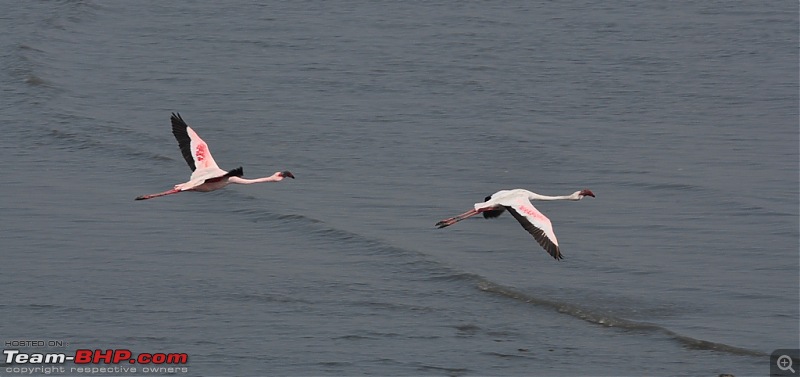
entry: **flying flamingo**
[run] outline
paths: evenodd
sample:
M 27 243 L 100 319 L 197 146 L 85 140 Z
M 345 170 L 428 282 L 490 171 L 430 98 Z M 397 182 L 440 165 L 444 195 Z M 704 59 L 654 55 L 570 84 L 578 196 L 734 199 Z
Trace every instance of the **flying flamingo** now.
M 268 177 L 253 179 L 243 179 L 243 168 L 241 167 L 228 171 L 221 170 L 214 160 L 207 145 L 192 128 L 187 125 L 179 114 L 173 113 L 171 117 L 172 131 L 177 141 L 184 158 L 193 172 L 188 182 L 175 185 L 173 189 L 159 193 L 139 196 L 134 200 L 143 200 L 188 191 L 208 192 L 220 189 L 231 183 L 240 184 L 250 184 L 264 182 L 275 182 L 280 181 L 287 177 L 294 179 L 294 175 L 288 171 L 276 172 Z
M 486 218 L 495 218 L 499 216 L 506 210 L 522 225 L 547 252 L 557 260 L 564 258 L 560 251 L 557 239 L 553 231 L 551 221 L 531 204 L 530 200 L 570 200 L 577 201 L 586 196 L 596 197 L 591 190 L 585 189 L 566 196 L 546 196 L 522 189 L 514 189 L 512 190 L 501 190 L 485 198 L 484 203 L 476 203 L 473 209 L 462 214 L 440 221 L 435 224 L 438 228 L 443 228 L 480 213 Z

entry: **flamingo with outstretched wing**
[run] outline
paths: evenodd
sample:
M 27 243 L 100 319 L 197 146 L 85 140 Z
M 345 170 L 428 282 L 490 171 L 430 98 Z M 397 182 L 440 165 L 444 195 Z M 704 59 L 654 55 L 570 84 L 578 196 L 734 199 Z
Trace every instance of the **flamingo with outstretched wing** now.
M 241 167 L 228 171 L 220 169 L 213 158 L 207 145 L 192 128 L 187 125 L 179 114 L 173 113 L 171 117 L 172 132 L 176 139 L 183 156 L 191 169 L 192 173 L 189 181 L 175 185 L 173 189 L 158 193 L 138 196 L 134 200 L 143 200 L 188 191 L 208 192 L 220 189 L 232 183 L 237 184 L 250 184 L 264 182 L 277 182 L 287 178 L 296 178 L 290 171 L 279 171 L 270 176 L 254 179 L 243 179 L 243 168 Z
M 523 189 L 515 189 L 511 190 L 501 190 L 485 198 L 484 202 L 475 204 L 473 209 L 462 214 L 435 223 L 438 228 L 443 228 L 480 213 L 486 218 L 494 218 L 501 215 L 506 210 L 522 225 L 547 252 L 557 260 L 563 258 L 550 220 L 532 205 L 531 200 L 570 200 L 577 201 L 586 196 L 596 197 L 591 190 L 585 189 L 566 196 L 550 196 L 542 195 Z

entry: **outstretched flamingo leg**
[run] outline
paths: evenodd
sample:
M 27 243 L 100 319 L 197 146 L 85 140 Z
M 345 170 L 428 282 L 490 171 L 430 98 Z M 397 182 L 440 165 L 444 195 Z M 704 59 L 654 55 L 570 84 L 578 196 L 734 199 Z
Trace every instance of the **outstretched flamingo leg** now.
M 473 209 L 471 210 L 456 216 L 446 219 L 440 221 L 435 224 L 436 228 L 441 228 L 449 226 L 455 224 L 455 223 L 478 214 L 482 211 L 480 211 Z
M 134 199 L 136 200 L 144 200 L 162 196 L 178 193 L 182 191 L 183 190 L 176 189 L 172 188 L 174 189 L 169 190 L 159 193 L 144 195 L 139 196 Z

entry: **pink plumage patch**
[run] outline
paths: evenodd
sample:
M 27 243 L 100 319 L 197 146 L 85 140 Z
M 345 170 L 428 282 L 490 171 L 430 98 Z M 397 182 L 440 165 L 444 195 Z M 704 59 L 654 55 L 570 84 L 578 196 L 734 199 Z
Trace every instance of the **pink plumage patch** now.
M 201 162 L 205 159 L 206 153 L 207 150 L 205 145 L 203 144 L 199 144 L 196 149 L 195 156 L 196 161 Z
M 549 221 L 546 217 L 535 209 L 528 206 L 523 205 L 518 207 L 519 211 L 524 213 L 525 214 L 541 220 L 544 221 Z

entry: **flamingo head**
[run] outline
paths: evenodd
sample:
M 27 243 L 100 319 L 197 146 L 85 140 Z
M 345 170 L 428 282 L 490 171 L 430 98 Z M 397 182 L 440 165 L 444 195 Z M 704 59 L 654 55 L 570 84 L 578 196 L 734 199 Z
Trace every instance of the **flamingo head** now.
M 583 189 L 578 193 L 579 197 L 589 196 L 594 197 L 595 197 L 594 193 L 591 190 L 587 189 Z
M 290 178 L 295 179 L 295 176 L 289 171 L 283 171 L 278 173 L 281 178 Z

